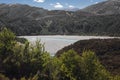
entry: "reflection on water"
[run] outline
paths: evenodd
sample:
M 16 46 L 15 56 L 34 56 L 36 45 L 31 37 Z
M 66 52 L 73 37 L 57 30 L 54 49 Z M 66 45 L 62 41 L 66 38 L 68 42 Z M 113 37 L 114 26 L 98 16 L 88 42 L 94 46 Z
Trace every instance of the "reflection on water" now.
M 37 39 L 42 41 L 40 42 L 45 44 L 45 47 L 46 51 L 50 52 L 51 55 L 54 55 L 56 52 L 64 47 L 74 43 L 75 42 L 79 40 L 94 39 L 101 39 L 114 38 L 112 37 L 108 37 L 94 36 L 63 36 L 57 35 L 53 36 L 21 36 L 19 37 L 23 37 L 27 39 L 32 43 L 34 43 Z

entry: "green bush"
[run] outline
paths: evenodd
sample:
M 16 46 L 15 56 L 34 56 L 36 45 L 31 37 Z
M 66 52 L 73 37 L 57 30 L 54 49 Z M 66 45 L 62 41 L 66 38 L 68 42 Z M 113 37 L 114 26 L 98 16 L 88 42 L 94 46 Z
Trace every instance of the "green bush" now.
M 80 56 L 75 52 L 72 50 L 68 50 L 70 51 L 66 52 L 60 56 L 60 60 L 62 61 L 61 71 L 60 69 L 61 75 L 60 80 L 108 80 L 110 79 L 110 75 L 109 72 L 107 72 L 105 68 L 101 65 L 98 59 L 94 53 L 94 52 L 89 51 L 83 52 L 82 56 Z
M 43 71 L 42 71 L 45 65 L 46 65 L 46 61 L 48 61 L 47 59 L 50 57 L 48 53 L 45 51 L 44 46 L 44 45 L 39 42 L 41 41 L 36 41 L 36 44 L 32 45 L 33 44 L 29 44 L 29 42 L 27 42 L 24 44 L 17 43 L 15 39 L 16 36 L 9 30 L 7 30 L 6 28 L 4 29 L 0 32 L 0 45 L 1 43 L 0 50 L 0 66 L 2 67 L 0 67 L 3 73 L 10 78 L 20 78 L 25 76 L 27 78 L 31 76 L 34 76 L 39 70 L 40 74 L 43 74 Z
M 31 44 L 27 41 L 26 40 L 25 44 L 18 43 L 15 39 L 16 36 L 9 30 L 8 31 L 5 27 L 0 33 L 0 74 L 0 80 L 40 80 L 120 80 L 120 76 L 112 76 L 101 64 L 96 56 L 94 52 L 88 51 L 83 52 L 81 56 L 73 50 L 69 50 L 69 51 L 63 53 L 60 57 L 55 57 L 57 56 L 52 57 L 45 51 L 43 43 L 42 45 L 38 39 L 35 44 Z M 7 76 L 8 78 L 4 77 Z
M 88 51 L 87 52 L 83 52 L 82 55 L 81 59 L 82 57 L 81 62 L 82 60 L 82 72 L 84 76 L 85 76 L 83 80 L 109 80 L 110 78 L 110 74 L 109 73 L 100 63 L 94 52 Z

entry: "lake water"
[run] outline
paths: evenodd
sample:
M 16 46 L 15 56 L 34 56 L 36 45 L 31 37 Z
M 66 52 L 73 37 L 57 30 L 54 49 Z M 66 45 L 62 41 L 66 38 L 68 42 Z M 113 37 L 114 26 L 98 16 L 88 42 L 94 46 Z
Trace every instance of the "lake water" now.
M 37 39 L 42 41 L 40 42 L 46 45 L 43 46 L 45 46 L 45 50 L 47 51 L 52 55 L 54 55 L 56 52 L 64 47 L 74 43 L 77 41 L 81 40 L 94 39 L 105 39 L 112 38 L 114 37 L 110 37 L 102 36 L 104 37 L 98 36 L 68 36 L 56 35 L 52 36 L 54 35 L 50 36 L 19 36 L 27 39 L 28 39 L 29 42 L 34 43 Z

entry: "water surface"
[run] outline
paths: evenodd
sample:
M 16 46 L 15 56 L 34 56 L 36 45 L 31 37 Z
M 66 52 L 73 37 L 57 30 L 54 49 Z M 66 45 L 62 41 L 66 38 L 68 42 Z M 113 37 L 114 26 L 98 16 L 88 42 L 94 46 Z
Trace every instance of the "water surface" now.
M 66 46 L 67 46 L 76 42 L 77 41 L 81 40 L 94 39 L 105 39 L 112 38 L 114 37 L 110 37 L 102 36 L 103 37 L 99 36 L 67 36 L 57 35 L 53 36 L 54 35 L 50 36 L 21 36 L 19 37 L 23 37 L 27 39 L 29 40 L 27 41 L 31 41 L 29 42 L 34 43 L 37 39 L 42 41 L 40 42 L 43 43 L 45 47 L 46 52 L 47 51 L 52 55 L 53 55 L 59 50 L 65 47 Z

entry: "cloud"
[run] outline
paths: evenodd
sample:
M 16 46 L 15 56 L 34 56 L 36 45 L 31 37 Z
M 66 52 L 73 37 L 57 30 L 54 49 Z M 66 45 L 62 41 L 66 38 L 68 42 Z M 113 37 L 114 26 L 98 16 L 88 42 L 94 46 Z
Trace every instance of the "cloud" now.
M 57 2 L 58 3 L 54 4 L 54 8 L 63 8 L 63 5 L 61 3 Z
M 45 2 L 45 0 L 33 0 L 36 2 L 41 3 Z
M 52 6 L 55 5 L 51 3 L 50 5 Z
M 98 2 L 95 2 L 95 4 L 98 4 Z
M 71 5 L 67 6 L 70 8 L 75 8 L 75 6 Z

